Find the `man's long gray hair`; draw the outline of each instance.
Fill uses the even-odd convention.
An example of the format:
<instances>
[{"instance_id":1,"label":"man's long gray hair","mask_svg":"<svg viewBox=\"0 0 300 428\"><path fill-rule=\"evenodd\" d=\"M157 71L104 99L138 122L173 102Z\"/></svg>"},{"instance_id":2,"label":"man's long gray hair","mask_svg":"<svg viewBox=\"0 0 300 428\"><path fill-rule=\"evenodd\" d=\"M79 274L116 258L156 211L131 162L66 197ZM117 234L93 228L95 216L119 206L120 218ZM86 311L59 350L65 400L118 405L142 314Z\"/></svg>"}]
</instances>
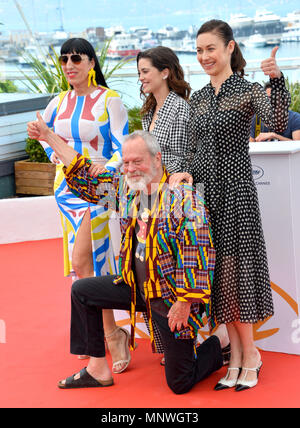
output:
<instances>
[{"instance_id":1,"label":"man's long gray hair","mask_svg":"<svg viewBox=\"0 0 300 428\"><path fill-rule=\"evenodd\" d=\"M137 130L128 135L125 139L123 145L126 141L138 138L142 138L146 144L146 145L151 156L155 156L157 153L161 153L161 149L156 137L152 134L150 132L141 130Z\"/></svg>"}]
</instances>

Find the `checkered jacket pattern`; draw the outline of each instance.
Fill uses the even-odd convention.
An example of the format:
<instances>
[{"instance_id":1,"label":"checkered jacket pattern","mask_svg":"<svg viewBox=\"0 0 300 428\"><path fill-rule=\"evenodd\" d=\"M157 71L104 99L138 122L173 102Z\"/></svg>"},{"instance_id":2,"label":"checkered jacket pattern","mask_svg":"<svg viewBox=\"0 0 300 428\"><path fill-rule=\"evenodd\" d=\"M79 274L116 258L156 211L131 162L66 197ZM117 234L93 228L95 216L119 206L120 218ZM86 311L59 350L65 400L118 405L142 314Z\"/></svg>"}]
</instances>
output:
<instances>
[{"instance_id":1,"label":"checkered jacket pattern","mask_svg":"<svg viewBox=\"0 0 300 428\"><path fill-rule=\"evenodd\" d=\"M162 154L162 161L170 174L183 171L185 159L190 156L189 152L188 137L188 125L190 109L188 102L174 92L170 91L163 105L158 112L158 117L155 123L155 128L150 132L155 135L160 145ZM142 125L144 130L148 131L151 124L154 112L152 109L142 119Z\"/></svg>"}]
</instances>

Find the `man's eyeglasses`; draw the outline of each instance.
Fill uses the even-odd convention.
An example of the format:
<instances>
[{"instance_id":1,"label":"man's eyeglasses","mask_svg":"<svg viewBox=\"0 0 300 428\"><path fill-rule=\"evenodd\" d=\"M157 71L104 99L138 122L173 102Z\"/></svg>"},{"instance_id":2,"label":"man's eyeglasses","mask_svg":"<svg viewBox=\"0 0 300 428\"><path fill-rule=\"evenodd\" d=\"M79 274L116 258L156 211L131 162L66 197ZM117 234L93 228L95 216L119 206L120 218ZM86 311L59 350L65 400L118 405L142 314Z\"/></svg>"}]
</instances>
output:
<instances>
[{"instance_id":1,"label":"man's eyeglasses","mask_svg":"<svg viewBox=\"0 0 300 428\"><path fill-rule=\"evenodd\" d=\"M65 55L61 55L59 58L59 61L61 65L66 65L68 61L68 59L72 59L70 60L75 64L79 64L84 59L78 54L73 54L69 56Z\"/></svg>"}]
</instances>

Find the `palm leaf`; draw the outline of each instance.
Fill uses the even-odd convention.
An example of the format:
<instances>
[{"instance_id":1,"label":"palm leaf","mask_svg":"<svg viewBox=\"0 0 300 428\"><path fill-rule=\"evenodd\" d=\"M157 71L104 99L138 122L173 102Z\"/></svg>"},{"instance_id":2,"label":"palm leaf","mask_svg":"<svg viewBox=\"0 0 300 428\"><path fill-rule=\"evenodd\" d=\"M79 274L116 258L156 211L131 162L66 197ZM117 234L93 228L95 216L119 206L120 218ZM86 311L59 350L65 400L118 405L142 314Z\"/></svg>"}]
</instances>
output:
<instances>
[{"instance_id":1,"label":"palm leaf","mask_svg":"<svg viewBox=\"0 0 300 428\"><path fill-rule=\"evenodd\" d=\"M26 80L25 85L30 91L37 93L48 93L52 94L67 90L69 86L59 61L59 57L54 48L51 45L51 52L45 55L45 61L43 64L40 60L29 53L22 54L26 61L31 67L34 75L32 76L27 75L23 70L20 70ZM107 56L108 51L112 38L109 38L103 45L99 51L97 51L97 55L102 72L106 81L111 84L109 86L114 86L119 83L123 83L123 79L119 75L115 76L116 73L126 65L135 59L133 58L123 58L117 62L114 61L112 66Z\"/></svg>"}]
</instances>

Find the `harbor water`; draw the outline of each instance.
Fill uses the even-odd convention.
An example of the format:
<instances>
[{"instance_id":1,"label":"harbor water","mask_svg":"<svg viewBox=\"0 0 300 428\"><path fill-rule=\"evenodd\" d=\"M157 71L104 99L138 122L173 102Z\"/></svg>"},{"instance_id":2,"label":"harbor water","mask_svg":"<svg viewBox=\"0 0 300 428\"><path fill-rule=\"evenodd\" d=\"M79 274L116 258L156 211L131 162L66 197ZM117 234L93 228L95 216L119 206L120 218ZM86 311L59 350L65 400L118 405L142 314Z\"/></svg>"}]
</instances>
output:
<instances>
[{"instance_id":1,"label":"harbor water","mask_svg":"<svg viewBox=\"0 0 300 428\"><path fill-rule=\"evenodd\" d=\"M108 81L108 85L119 93L127 107L141 106L140 89L136 67L136 62L134 58L128 65L118 71L114 78ZM290 82L300 82L300 42L283 42L280 46L276 56L279 65L283 72L284 76L288 78ZM241 46L244 57L247 62L246 71L246 78L251 81L256 81L262 84L269 79L259 69L261 61L269 57L273 46L257 47L259 48ZM186 78L189 82L193 91L200 89L209 82L209 78L202 70L196 58L196 48L194 53L185 54L183 53L178 54L180 62L184 69ZM28 66L22 66L18 64L4 62L0 62L0 74L2 79L13 79L19 90L25 93L29 91L24 82L24 77L23 73L29 75L33 74ZM113 67L115 64L115 60L109 60L109 66ZM295 68L291 69L292 65Z\"/></svg>"}]
</instances>

